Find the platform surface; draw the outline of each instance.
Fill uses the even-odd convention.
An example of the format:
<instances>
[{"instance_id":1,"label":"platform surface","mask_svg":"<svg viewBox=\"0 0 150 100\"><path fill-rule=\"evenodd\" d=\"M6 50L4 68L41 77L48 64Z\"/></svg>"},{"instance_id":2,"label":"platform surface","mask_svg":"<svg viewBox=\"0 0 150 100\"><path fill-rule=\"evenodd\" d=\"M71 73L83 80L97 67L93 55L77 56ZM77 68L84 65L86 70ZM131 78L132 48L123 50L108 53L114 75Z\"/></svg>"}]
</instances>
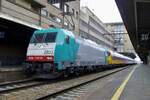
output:
<instances>
[{"instance_id":1,"label":"platform surface","mask_svg":"<svg viewBox=\"0 0 150 100\"><path fill-rule=\"evenodd\" d=\"M15 71L20 71L24 70L24 66L22 65L15 65L13 66L0 66L0 72Z\"/></svg>"},{"instance_id":2,"label":"platform surface","mask_svg":"<svg viewBox=\"0 0 150 100\"><path fill-rule=\"evenodd\" d=\"M141 64L139 65L134 65L134 66L123 71L115 74L111 76L101 80L101 86L95 91L91 93L88 93L81 99L86 100L150 100L150 66L145 65ZM120 90L119 90L121 86L122 91ZM134 73L131 73L132 71ZM128 81L127 79L128 77ZM118 99L117 97L118 95ZM130 75L131 74L131 77Z\"/></svg>"},{"instance_id":3,"label":"platform surface","mask_svg":"<svg viewBox=\"0 0 150 100\"><path fill-rule=\"evenodd\" d=\"M150 66L143 65L139 65L135 70L132 75L124 89L123 93L121 95L120 100L150 100Z\"/></svg>"},{"instance_id":4,"label":"platform surface","mask_svg":"<svg viewBox=\"0 0 150 100\"><path fill-rule=\"evenodd\" d=\"M7 82L15 81L25 79L28 77L25 75L24 67L22 66L17 65L15 66L0 66L0 83Z\"/></svg>"}]
</instances>

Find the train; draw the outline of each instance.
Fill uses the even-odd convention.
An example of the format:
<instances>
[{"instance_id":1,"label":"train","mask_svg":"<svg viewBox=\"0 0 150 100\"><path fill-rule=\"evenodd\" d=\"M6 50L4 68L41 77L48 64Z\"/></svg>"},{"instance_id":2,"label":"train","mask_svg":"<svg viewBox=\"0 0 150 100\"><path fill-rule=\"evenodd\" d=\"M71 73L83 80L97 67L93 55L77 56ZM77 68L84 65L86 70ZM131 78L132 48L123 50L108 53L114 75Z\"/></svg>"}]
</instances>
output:
<instances>
[{"instance_id":1,"label":"train","mask_svg":"<svg viewBox=\"0 0 150 100\"><path fill-rule=\"evenodd\" d=\"M37 30L34 32L30 40L30 42L27 49L26 60L27 64L26 62L27 69L31 72L38 73L42 74L49 75L53 73L55 75L56 73L60 75L67 75L71 73L78 74L81 72L88 71L96 70L100 68L105 68L114 66L119 65L117 66L124 65L135 64L135 63L134 59L132 59L126 56L120 54L114 51L109 50L104 48L96 43L88 39L85 39L78 36L75 36L74 33L65 29L53 27L52 28Z\"/></svg>"}]
</instances>

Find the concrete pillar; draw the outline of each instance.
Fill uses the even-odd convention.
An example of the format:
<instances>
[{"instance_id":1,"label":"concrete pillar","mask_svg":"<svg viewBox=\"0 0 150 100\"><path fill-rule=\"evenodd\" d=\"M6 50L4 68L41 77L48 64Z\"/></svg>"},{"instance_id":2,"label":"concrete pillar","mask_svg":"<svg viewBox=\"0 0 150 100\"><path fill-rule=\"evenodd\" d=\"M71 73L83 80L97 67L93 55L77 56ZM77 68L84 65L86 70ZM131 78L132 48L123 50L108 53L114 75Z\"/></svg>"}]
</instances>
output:
<instances>
[{"instance_id":1,"label":"concrete pillar","mask_svg":"<svg viewBox=\"0 0 150 100\"><path fill-rule=\"evenodd\" d=\"M1 4L2 0L0 0L0 12L1 10Z\"/></svg>"},{"instance_id":2,"label":"concrete pillar","mask_svg":"<svg viewBox=\"0 0 150 100\"><path fill-rule=\"evenodd\" d=\"M150 65L150 51L149 51L147 59L148 65Z\"/></svg>"}]
</instances>

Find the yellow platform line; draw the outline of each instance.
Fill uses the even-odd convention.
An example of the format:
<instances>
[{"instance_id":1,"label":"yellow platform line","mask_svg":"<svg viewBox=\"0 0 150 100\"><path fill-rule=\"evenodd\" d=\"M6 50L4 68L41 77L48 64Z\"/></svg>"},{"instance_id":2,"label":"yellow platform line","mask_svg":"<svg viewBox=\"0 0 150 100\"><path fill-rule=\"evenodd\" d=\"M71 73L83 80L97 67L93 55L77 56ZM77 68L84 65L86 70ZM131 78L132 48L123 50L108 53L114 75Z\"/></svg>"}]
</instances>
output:
<instances>
[{"instance_id":1,"label":"yellow platform line","mask_svg":"<svg viewBox=\"0 0 150 100\"><path fill-rule=\"evenodd\" d=\"M119 100L120 97L122 92L123 92L124 89L131 76L137 67L138 66L134 67L132 71L131 71L127 77L117 90L111 99L112 100Z\"/></svg>"}]
</instances>

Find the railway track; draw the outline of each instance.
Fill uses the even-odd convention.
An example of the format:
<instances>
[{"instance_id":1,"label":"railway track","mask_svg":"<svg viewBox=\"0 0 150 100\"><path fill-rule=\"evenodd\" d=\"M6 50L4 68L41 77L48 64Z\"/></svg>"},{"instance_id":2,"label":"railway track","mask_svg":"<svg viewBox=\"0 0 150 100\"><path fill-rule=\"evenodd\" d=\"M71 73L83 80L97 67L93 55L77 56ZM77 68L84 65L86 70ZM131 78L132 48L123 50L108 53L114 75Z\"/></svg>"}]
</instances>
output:
<instances>
[{"instance_id":1,"label":"railway track","mask_svg":"<svg viewBox=\"0 0 150 100\"><path fill-rule=\"evenodd\" d=\"M36 99L37 100L51 100L49 99L56 100L74 100L74 97L79 96L81 94L86 92L88 88L89 89L90 89L89 86L90 88L90 83L91 83L100 79L108 76L123 70L127 68L119 68L121 69L114 70L109 72L105 74L103 74L97 77L84 82L82 82L78 84L65 88L56 92L54 92L50 94L46 95Z\"/></svg>"},{"instance_id":2,"label":"railway track","mask_svg":"<svg viewBox=\"0 0 150 100\"><path fill-rule=\"evenodd\" d=\"M9 82L4 82L0 84L0 87L3 86L16 84L27 82L35 80L33 78L31 79L27 79L15 81Z\"/></svg>"},{"instance_id":3,"label":"railway track","mask_svg":"<svg viewBox=\"0 0 150 100\"><path fill-rule=\"evenodd\" d=\"M33 81L27 82L25 84L20 82L20 83L15 84L11 85L11 84L1 87L1 84L0 87L0 100L21 100L19 99L28 100L46 100L50 98L54 97L54 98L73 89L75 89L76 92L78 89L82 91L78 91L78 93L83 92L81 87L80 89L80 85L81 86L91 83L97 80L113 74L123 70L129 67L125 67L123 68L119 68L102 72L95 73L79 77L69 79L65 79L60 81L57 80L53 82L52 81L44 82L40 81L42 82ZM6 89L6 86L10 86L8 87Z\"/></svg>"},{"instance_id":4,"label":"railway track","mask_svg":"<svg viewBox=\"0 0 150 100\"><path fill-rule=\"evenodd\" d=\"M22 80L18 81L10 82L0 84L0 94L7 93L19 90L24 89L30 88L35 86L44 85L42 84L47 84L47 82L36 81L33 79L25 79L27 80Z\"/></svg>"}]
</instances>

